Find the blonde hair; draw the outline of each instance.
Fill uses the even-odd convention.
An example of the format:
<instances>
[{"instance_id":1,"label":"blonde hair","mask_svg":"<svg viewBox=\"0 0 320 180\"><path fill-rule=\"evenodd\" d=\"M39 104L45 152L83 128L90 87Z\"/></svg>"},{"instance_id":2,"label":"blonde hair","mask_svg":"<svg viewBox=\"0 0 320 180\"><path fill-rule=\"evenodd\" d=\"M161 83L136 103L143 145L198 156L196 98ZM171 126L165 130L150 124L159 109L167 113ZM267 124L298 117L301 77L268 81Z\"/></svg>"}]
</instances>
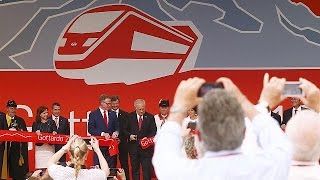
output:
<instances>
[{"instance_id":1,"label":"blonde hair","mask_svg":"<svg viewBox=\"0 0 320 180\"><path fill-rule=\"evenodd\" d=\"M88 150L88 148L85 141L81 138L77 138L71 145L70 149L71 159L71 160L74 165L75 171L75 175L77 179L80 169L81 171L81 166L82 164L80 163L81 161L85 156Z\"/></svg>"}]
</instances>

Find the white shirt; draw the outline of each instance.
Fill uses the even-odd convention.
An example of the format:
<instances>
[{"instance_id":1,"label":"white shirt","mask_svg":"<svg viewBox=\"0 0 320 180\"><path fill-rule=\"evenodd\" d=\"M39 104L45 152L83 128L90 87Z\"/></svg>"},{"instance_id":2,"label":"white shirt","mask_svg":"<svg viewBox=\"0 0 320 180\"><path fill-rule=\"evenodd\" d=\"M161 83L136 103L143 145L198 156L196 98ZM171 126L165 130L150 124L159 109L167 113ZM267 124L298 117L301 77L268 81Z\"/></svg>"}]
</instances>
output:
<instances>
[{"instance_id":1,"label":"white shirt","mask_svg":"<svg viewBox=\"0 0 320 180\"><path fill-rule=\"evenodd\" d=\"M183 127L187 127L188 123L191 122L197 122L198 120L198 118L197 118L193 120L189 117L191 116L186 117L183 121L182 126Z\"/></svg>"},{"instance_id":2,"label":"white shirt","mask_svg":"<svg viewBox=\"0 0 320 180\"><path fill-rule=\"evenodd\" d=\"M100 111L102 115L103 118L104 116L104 111L106 112L107 120L108 121L109 121L108 112L108 110L104 110L103 109L99 107Z\"/></svg>"},{"instance_id":3,"label":"white shirt","mask_svg":"<svg viewBox=\"0 0 320 180\"><path fill-rule=\"evenodd\" d=\"M159 131L161 127L164 122L162 121L166 121L168 116L168 115L162 119L160 119L161 114L160 116L160 114L156 114L155 116L154 114L155 121L157 128L157 133Z\"/></svg>"},{"instance_id":4,"label":"white shirt","mask_svg":"<svg viewBox=\"0 0 320 180\"><path fill-rule=\"evenodd\" d=\"M57 127L58 129L59 127L59 118L60 120L59 116L57 117L53 115L52 114L52 119L55 123ZM56 120L56 118L57 118L57 119Z\"/></svg>"},{"instance_id":5,"label":"white shirt","mask_svg":"<svg viewBox=\"0 0 320 180\"><path fill-rule=\"evenodd\" d=\"M75 169L70 167L66 167L58 165L52 164L54 165L49 166L48 171L51 178L55 180L75 180ZM98 180L104 180L106 179L106 175L105 172L100 169L81 169L79 172L77 179L78 180L87 180L91 179Z\"/></svg>"},{"instance_id":6,"label":"white shirt","mask_svg":"<svg viewBox=\"0 0 320 180\"><path fill-rule=\"evenodd\" d=\"M257 140L263 151L259 153L245 154L244 153L236 154L240 152L238 151L206 152L203 158L196 160L189 160L183 157L181 151L182 142L181 133L181 127L177 122L169 121L163 125L159 133L156 138L155 149L153 159L153 163L157 177L161 180L231 180L283 180L287 179L288 171L291 158L291 145L285 135L274 120L266 113L260 113L252 120L252 129L254 133L258 138ZM232 154L235 153L235 155L223 156L224 155Z\"/></svg>"},{"instance_id":7,"label":"white shirt","mask_svg":"<svg viewBox=\"0 0 320 180\"><path fill-rule=\"evenodd\" d=\"M115 110L111 110L115 112L117 117L118 117L119 113L119 109Z\"/></svg>"},{"instance_id":8,"label":"white shirt","mask_svg":"<svg viewBox=\"0 0 320 180\"><path fill-rule=\"evenodd\" d=\"M296 111L297 109L297 113L301 112L302 108L301 110L301 106L299 106L296 110L293 106L292 111L292 117L296 115L295 109Z\"/></svg>"},{"instance_id":9,"label":"white shirt","mask_svg":"<svg viewBox=\"0 0 320 180\"><path fill-rule=\"evenodd\" d=\"M319 162L303 162L293 161L289 173L288 180L320 180L320 167ZM298 165L302 165L303 166L298 166Z\"/></svg>"},{"instance_id":10,"label":"white shirt","mask_svg":"<svg viewBox=\"0 0 320 180\"><path fill-rule=\"evenodd\" d=\"M141 116L136 113L138 122L139 123L140 116L142 118L142 122L144 118L143 115Z\"/></svg>"},{"instance_id":11,"label":"white shirt","mask_svg":"<svg viewBox=\"0 0 320 180\"><path fill-rule=\"evenodd\" d=\"M241 151L245 154L250 154L255 153L263 151L262 150L259 146L257 142L257 138L255 133L254 132L252 122L247 118L245 118L245 123L246 127L245 136L241 146Z\"/></svg>"},{"instance_id":12,"label":"white shirt","mask_svg":"<svg viewBox=\"0 0 320 180\"><path fill-rule=\"evenodd\" d=\"M108 124L109 122L108 110L104 110L103 109L99 107L101 113L103 118L104 118L104 111L106 112L107 122ZM104 133L107 133L105 132L101 132L101 136L104 136Z\"/></svg>"}]
</instances>

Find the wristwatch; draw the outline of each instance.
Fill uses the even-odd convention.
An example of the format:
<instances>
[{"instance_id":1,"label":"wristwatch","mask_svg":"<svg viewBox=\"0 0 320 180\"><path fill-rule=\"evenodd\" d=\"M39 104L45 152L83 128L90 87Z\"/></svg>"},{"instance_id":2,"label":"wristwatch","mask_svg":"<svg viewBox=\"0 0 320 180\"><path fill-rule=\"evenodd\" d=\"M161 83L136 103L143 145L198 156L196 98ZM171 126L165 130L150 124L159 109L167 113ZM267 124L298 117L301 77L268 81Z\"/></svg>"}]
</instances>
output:
<instances>
[{"instance_id":1,"label":"wristwatch","mask_svg":"<svg viewBox=\"0 0 320 180\"><path fill-rule=\"evenodd\" d=\"M259 101L258 105L259 105L267 109L268 112L270 112L270 108L268 103L265 101Z\"/></svg>"}]
</instances>

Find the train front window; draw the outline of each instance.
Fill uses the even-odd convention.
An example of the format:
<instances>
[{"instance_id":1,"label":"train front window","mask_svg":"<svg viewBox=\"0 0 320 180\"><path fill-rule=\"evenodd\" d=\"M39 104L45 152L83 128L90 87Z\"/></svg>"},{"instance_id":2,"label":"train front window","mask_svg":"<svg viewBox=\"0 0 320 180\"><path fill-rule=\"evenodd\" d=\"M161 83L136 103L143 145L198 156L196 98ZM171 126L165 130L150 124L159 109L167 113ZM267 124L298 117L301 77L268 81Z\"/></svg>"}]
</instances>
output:
<instances>
[{"instance_id":1,"label":"train front window","mask_svg":"<svg viewBox=\"0 0 320 180\"><path fill-rule=\"evenodd\" d=\"M122 11L106 11L108 12L104 12L88 13L83 15L76 20L70 28L68 32L73 33L90 33L101 32L117 18L124 12Z\"/></svg>"}]
</instances>

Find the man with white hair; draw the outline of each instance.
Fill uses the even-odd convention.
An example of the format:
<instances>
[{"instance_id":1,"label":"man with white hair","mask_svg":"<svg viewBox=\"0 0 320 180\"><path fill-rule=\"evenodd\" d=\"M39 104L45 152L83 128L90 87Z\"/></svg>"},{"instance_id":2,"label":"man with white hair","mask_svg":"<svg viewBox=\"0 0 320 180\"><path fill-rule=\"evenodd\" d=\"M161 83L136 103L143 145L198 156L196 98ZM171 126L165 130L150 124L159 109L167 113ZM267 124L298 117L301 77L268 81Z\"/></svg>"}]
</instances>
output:
<instances>
[{"instance_id":1,"label":"man with white hair","mask_svg":"<svg viewBox=\"0 0 320 180\"><path fill-rule=\"evenodd\" d=\"M293 149L292 164L290 168L288 180L320 180L320 165L319 167L320 150L320 91L315 85L304 79L299 80L302 82L301 87L305 93L306 97L301 99L304 103L315 111L306 110L299 113L290 120L287 125L286 132L293 145Z\"/></svg>"},{"instance_id":2,"label":"man with white hair","mask_svg":"<svg viewBox=\"0 0 320 180\"><path fill-rule=\"evenodd\" d=\"M284 78L281 79L274 77L270 79L267 73L264 79L264 85L257 108L249 101L233 83L229 78L220 78L216 81L223 83L225 89L213 90L209 92L202 98L197 96L198 91L205 81L199 78L193 78L181 82L176 91L173 105L170 110L168 121L161 129L156 138L155 153L154 152L153 162L157 176L161 180L192 180L196 179L207 180L254 180L258 179L273 180L283 180L287 178L291 155L291 146L287 138L278 125L268 114L268 109L274 107L282 100L281 95L285 82ZM198 122L200 145L205 152L203 157L197 160L190 160L181 156L181 147L182 143L181 132L181 125L185 115L186 110L198 105L199 103L199 120ZM245 116L251 120L253 131L262 150L260 153L246 154L242 153L240 147L244 138L245 130Z\"/></svg>"},{"instance_id":3,"label":"man with white hair","mask_svg":"<svg viewBox=\"0 0 320 180\"><path fill-rule=\"evenodd\" d=\"M152 165L151 161L153 154L154 149L153 145L147 147L143 147L142 140L151 139L156 135L157 128L155 122L154 115L150 114L151 113L146 112L146 105L145 100L141 99L137 99L134 103L135 111L129 114L128 119L128 125L127 130L128 134L130 134L128 143L130 159L132 168L132 176L133 180L140 180L140 163L142 167L143 179L146 180L151 180Z\"/></svg>"}]
</instances>

